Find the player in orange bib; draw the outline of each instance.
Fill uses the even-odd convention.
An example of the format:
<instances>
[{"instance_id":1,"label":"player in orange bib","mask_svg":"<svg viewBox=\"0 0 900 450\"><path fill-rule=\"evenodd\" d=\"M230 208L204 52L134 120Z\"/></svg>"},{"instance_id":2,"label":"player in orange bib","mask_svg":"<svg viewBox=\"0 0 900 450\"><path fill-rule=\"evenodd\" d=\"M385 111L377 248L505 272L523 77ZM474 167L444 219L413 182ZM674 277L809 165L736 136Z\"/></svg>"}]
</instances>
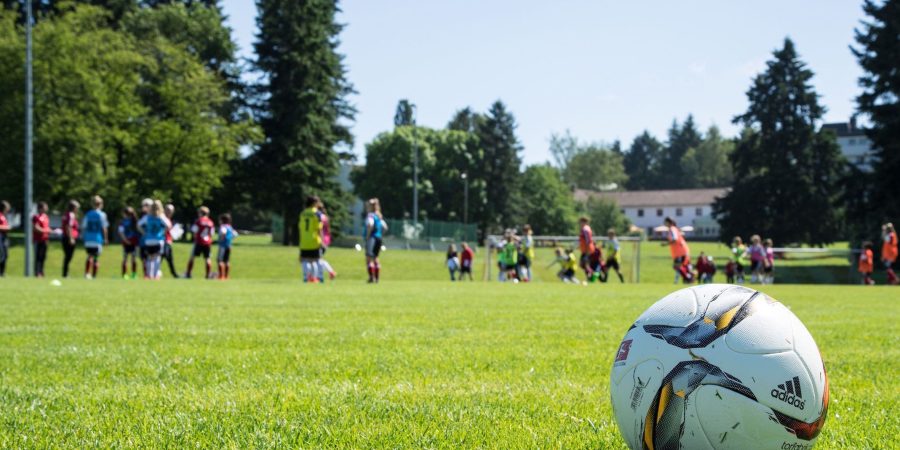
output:
<instances>
[{"instance_id":1,"label":"player in orange bib","mask_svg":"<svg viewBox=\"0 0 900 450\"><path fill-rule=\"evenodd\" d=\"M898 278L892 267L896 261L898 256L898 237L896 232L892 223L887 223L882 226L883 243L881 253L881 259L887 271L887 284L898 285Z\"/></svg>"},{"instance_id":2,"label":"player in orange bib","mask_svg":"<svg viewBox=\"0 0 900 450\"><path fill-rule=\"evenodd\" d=\"M867 285L874 285L875 283L871 276L874 268L873 259L874 257L872 247L873 249L873 244L867 241L863 243L863 247L858 262L858 270L862 277L862 284Z\"/></svg>"},{"instance_id":3,"label":"player in orange bib","mask_svg":"<svg viewBox=\"0 0 900 450\"><path fill-rule=\"evenodd\" d=\"M590 262L590 255L594 253L596 247L594 242L592 230L589 224L590 220L586 216L582 216L579 220L580 229L579 238L579 245L581 253L580 261L580 265L584 272L587 279L590 279L593 273Z\"/></svg>"},{"instance_id":4,"label":"player in orange bib","mask_svg":"<svg viewBox=\"0 0 900 450\"><path fill-rule=\"evenodd\" d=\"M680 276L685 283L691 283L693 279L690 263L690 251L685 239L681 231L677 226L676 222L670 217L666 217L663 222L667 228L667 241L673 261L673 268L678 276Z\"/></svg>"}]
</instances>

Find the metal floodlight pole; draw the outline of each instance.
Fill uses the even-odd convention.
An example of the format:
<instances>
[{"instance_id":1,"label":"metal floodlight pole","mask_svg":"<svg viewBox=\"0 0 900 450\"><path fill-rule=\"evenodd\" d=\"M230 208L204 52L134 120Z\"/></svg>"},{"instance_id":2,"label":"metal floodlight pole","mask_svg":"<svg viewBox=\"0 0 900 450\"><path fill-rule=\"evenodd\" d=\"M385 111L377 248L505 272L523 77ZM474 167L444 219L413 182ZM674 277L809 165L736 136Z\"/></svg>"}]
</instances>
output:
<instances>
[{"instance_id":1,"label":"metal floodlight pole","mask_svg":"<svg viewBox=\"0 0 900 450\"><path fill-rule=\"evenodd\" d=\"M25 190L24 209L20 215L25 227L25 277L32 276L32 248L33 226L30 216L32 210L33 194L32 178L33 168L33 92L32 47L32 29L33 17L31 0L25 0L25 6L26 18L25 22L26 38L26 62L25 125L25 172L24 177L25 181L24 192Z\"/></svg>"},{"instance_id":2,"label":"metal floodlight pole","mask_svg":"<svg viewBox=\"0 0 900 450\"><path fill-rule=\"evenodd\" d=\"M413 219L414 229L417 230L419 212L418 199L418 154L416 130L417 127L416 122L416 118L417 108L415 104L410 104L411 112L411 123L413 127L413 205Z\"/></svg>"}]
</instances>

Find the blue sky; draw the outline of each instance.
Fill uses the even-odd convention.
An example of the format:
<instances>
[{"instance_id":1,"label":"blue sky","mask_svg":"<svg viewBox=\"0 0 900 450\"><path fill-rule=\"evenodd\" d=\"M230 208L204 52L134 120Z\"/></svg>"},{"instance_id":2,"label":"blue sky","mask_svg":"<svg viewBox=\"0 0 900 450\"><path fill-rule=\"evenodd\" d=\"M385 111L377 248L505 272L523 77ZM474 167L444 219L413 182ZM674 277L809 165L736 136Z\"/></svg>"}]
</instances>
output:
<instances>
[{"instance_id":1,"label":"blue sky","mask_svg":"<svg viewBox=\"0 0 900 450\"><path fill-rule=\"evenodd\" d=\"M681 121L690 112L703 128L716 123L727 136L737 132L730 119L747 108L745 94L753 75L759 72L786 36L792 37L802 58L816 74L813 82L827 110L826 121L845 121L853 111L860 70L849 50L855 28L863 18L860 0L781 1L767 0L740 2L706 0L654 1L410 0L349 0L341 2L340 21L347 25L340 38L351 81L359 93L351 99L359 110L353 128L356 155L364 156L364 146L380 132L390 129L397 100L407 98L417 104L420 125L443 127L456 110L468 106L484 112L495 99L503 99L517 118L526 163L549 161L548 136L568 129L581 140L610 142L619 138L625 145L646 128L662 140L674 117ZM251 59L256 31L254 0L224 0L224 7L242 55Z\"/></svg>"}]
</instances>

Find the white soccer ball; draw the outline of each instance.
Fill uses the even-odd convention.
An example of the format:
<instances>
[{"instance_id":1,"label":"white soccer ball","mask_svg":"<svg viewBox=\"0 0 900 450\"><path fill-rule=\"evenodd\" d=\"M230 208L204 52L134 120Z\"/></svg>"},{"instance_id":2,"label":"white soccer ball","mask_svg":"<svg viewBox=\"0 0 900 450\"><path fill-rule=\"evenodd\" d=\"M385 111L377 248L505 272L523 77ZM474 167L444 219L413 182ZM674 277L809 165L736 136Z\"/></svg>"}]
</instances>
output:
<instances>
[{"instance_id":1,"label":"white soccer ball","mask_svg":"<svg viewBox=\"0 0 900 450\"><path fill-rule=\"evenodd\" d=\"M729 448L806 450L812 448L825 421L829 394L824 364L813 338L797 317L782 304L762 293L740 286L707 284L677 291L658 301L642 314L627 332L614 358L610 384L612 405L621 434L631 449L718 449Z\"/></svg>"},{"instance_id":2,"label":"white soccer ball","mask_svg":"<svg viewBox=\"0 0 900 450\"><path fill-rule=\"evenodd\" d=\"M361 245L357 243L356 245L355 243L355 248L358 252L362 250L362 249Z\"/></svg>"}]
</instances>

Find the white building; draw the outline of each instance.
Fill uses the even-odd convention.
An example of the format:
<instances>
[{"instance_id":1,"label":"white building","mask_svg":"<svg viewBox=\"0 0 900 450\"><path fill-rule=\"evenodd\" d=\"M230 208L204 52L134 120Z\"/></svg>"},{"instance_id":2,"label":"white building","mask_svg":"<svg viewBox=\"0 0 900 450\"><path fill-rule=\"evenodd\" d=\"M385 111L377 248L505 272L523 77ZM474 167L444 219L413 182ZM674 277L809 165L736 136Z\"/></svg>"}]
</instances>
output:
<instances>
[{"instance_id":1,"label":"white building","mask_svg":"<svg viewBox=\"0 0 900 450\"><path fill-rule=\"evenodd\" d=\"M836 123L824 124L822 128L834 131L837 136L837 141L845 158L852 164L864 171L871 171L874 152L871 141L865 134L864 130L860 129L857 125L855 117L851 117L850 121L846 123Z\"/></svg>"},{"instance_id":2,"label":"white building","mask_svg":"<svg viewBox=\"0 0 900 450\"><path fill-rule=\"evenodd\" d=\"M721 228L712 215L712 206L716 199L727 194L728 188L714 188L712 189L661 190L643 191L600 192L582 190L576 190L574 194L576 201L585 201L589 198L602 198L615 201L623 213L633 224L646 232L649 237L654 235L653 229L663 224L663 219L668 216L673 218L680 227L693 226L693 232L684 232L688 236L696 238L717 239Z\"/></svg>"}]
</instances>

